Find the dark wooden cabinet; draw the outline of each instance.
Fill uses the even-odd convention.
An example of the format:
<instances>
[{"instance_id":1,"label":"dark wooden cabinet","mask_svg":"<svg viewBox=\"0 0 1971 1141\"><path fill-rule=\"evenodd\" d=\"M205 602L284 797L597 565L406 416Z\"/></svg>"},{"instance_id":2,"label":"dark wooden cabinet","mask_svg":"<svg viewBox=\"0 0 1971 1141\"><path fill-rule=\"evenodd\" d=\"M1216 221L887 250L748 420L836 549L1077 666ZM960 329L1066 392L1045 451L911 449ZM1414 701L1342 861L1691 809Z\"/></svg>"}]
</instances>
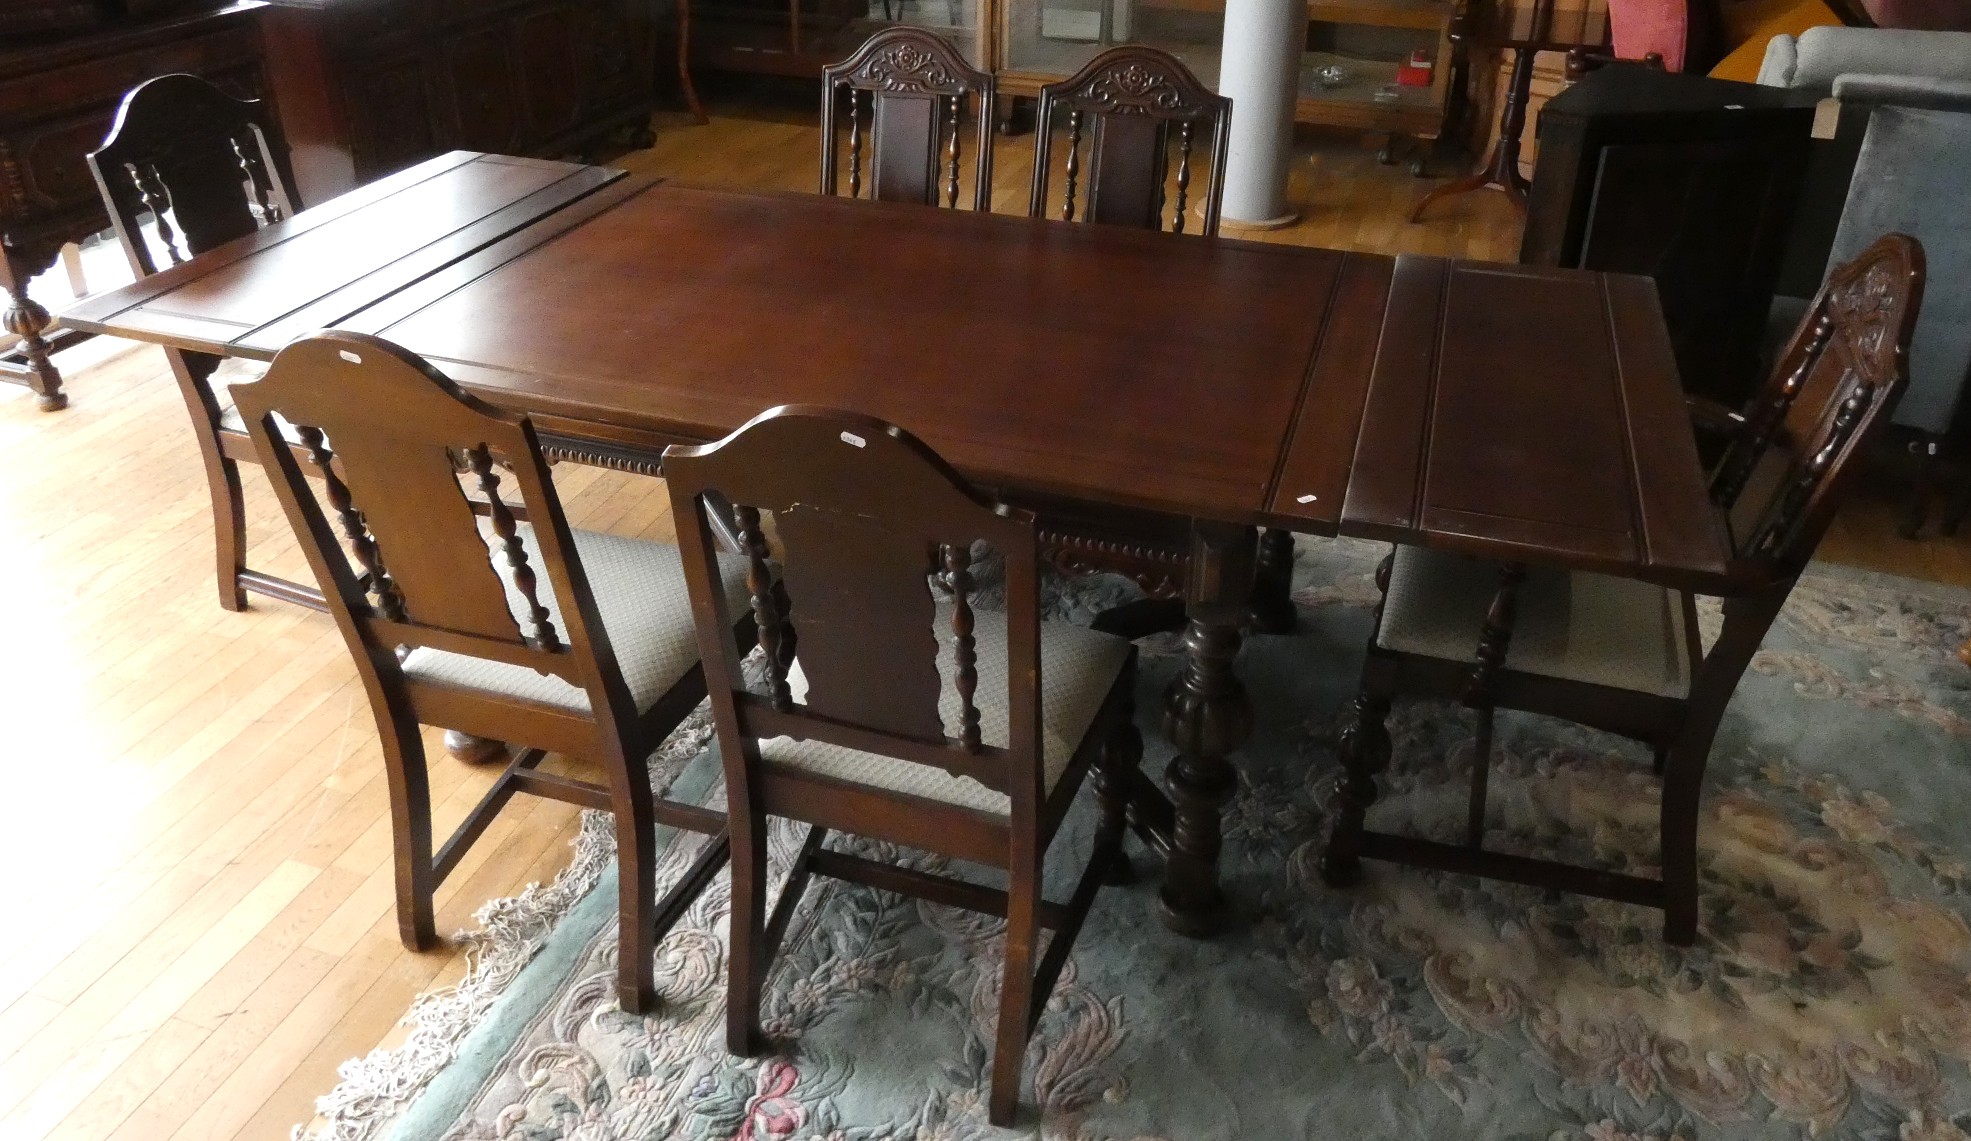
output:
<instances>
[{"instance_id":1,"label":"dark wooden cabinet","mask_svg":"<svg viewBox=\"0 0 1971 1141\"><path fill-rule=\"evenodd\" d=\"M26 281L52 264L64 243L83 239L111 225L83 157L101 145L126 91L144 80L174 71L201 75L239 98L259 98L266 88L257 22L264 5L248 2L216 10L144 19L105 13L97 27L78 32L7 36L0 56L0 257L1 325L20 339L0 361L0 378L30 385L40 396L43 408L59 408L65 401L42 334L50 321L45 310L25 298Z\"/></svg>"},{"instance_id":2,"label":"dark wooden cabinet","mask_svg":"<svg viewBox=\"0 0 1971 1141\"><path fill-rule=\"evenodd\" d=\"M274 0L267 21L268 55L301 196L313 204L434 154L457 148L503 153L552 155L583 150L612 132L626 130L647 142L652 90L653 0Z\"/></svg>"},{"instance_id":3,"label":"dark wooden cabinet","mask_svg":"<svg viewBox=\"0 0 1971 1141\"><path fill-rule=\"evenodd\" d=\"M1643 274L1656 280L1686 390L1738 408L1760 378L1762 343L1811 143L1815 103L1796 92L1664 71L1637 64L1616 64L1595 72L1547 103L1539 119L1539 161L1530 197L1520 261L1525 263Z\"/></svg>"}]
</instances>

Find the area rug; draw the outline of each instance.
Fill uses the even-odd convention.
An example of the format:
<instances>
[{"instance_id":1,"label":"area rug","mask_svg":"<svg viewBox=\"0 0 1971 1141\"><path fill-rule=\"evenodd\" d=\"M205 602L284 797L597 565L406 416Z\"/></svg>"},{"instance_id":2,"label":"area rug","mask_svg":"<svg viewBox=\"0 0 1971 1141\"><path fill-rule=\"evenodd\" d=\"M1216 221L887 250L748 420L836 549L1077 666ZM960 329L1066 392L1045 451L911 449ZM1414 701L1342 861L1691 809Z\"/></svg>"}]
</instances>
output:
<instances>
[{"instance_id":1,"label":"area rug","mask_svg":"<svg viewBox=\"0 0 1971 1141\"><path fill-rule=\"evenodd\" d=\"M1688 950L1662 944L1657 911L1376 863L1358 889L1326 888L1314 870L1334 781L1336 716L1352 689L1376 596L1371 577L1379 547L1309 540L1297 565L1298 633L1249 639L1239 665L1259 715L1227 816L1224 878L1239 917L1233 932L1205 942L1175 936L1154 920L1154 878L1107 891L1094 909L1030 1050L1023 1120L1012 1132L988 1127L983 1107L1000 952L999 922L827 881L811 888L767 988L765 1023L779 1050L756 1060L733 1059L722 1047L725 882L722 878L660 949L661 1013L628 1017L614 1006L614 888L607 827L588 821L570 869L552 884L486 909L473 972L460 989L421 1001L407 1046L348 1063L315 1134L330 1141L390 1139L952 1141L1037 1134L1050 1139L1421 1138L1629 1139L1792 1137L1951 1141L1971 1135L1971 678L1951 652L1971 631L1971 593L1821 566L1804 579L1733 702L1712 758L1702 828L1703 933ZM1634 872L1653 872L1657 784L1643 748L1553 721L1502 715L1491 844ZM1399 704L1391 721L1396 753L1371 823L1445 838L1456 833L1471 756L1471 715L1451 705ZM700 721L668 747L672 794L718 800L717 756ZM1050 878L1069 883L1087 853L1093 814L1084 806L1050 853ZM1172 640L1146 642L1140 706L1149 711L1179 663ZM664 874L680 874L696 841L677 840ZM1145 717L1151 772L1169 759ZM776 835L776 859L790 859L799 835ZM935 859L861 846L931 868Z\"/></svg>"}]
</instances>

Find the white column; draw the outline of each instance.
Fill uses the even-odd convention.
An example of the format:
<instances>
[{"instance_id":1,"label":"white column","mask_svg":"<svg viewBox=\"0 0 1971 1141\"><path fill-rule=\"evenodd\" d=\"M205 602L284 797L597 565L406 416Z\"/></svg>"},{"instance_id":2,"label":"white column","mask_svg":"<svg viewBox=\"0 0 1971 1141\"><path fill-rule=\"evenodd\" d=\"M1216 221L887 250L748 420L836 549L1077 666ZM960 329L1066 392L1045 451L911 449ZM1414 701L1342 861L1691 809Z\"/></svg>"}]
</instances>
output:
<instances>
[{"instance_id":1,"label":"white column","mask_svg":"<svg viewBox=\"0 0 1971 1141\"><path fill-rule=\"evenodd\" d=\"M1228 0L1224 22L1222 59L1218 90L1233 100L1222 221L1229 227L1267 228L1291 223L1296 217L1286 201L1294 113L1306 23L1306 0Z\"/></svg>"}]
</instances>

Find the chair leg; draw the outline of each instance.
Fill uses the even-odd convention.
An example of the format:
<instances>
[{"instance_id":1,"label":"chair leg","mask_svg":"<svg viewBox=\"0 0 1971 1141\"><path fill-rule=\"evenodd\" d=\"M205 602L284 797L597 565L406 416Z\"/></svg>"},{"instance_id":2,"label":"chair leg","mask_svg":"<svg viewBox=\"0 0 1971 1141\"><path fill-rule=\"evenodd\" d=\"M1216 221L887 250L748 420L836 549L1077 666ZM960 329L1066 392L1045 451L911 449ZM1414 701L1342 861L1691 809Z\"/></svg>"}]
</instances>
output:
<instances>
[{"instance_id":1,"label":"chair leg","mask_svg":"<svg viewBox=\"0 0 1971 1141\"><path fill-rule=\"evenodd\" d=\"M245 568L244 504L237 462L223 454L218 437L219 406L209 383L221 360L217 356L166 349L165 354L186 404L206 472L212 511L218 589L222 608L236 612L246 609L246 594L239 580Z\"/></svg>"},{"instance_id":2,"label":"chair leg","mask_svg":"<svg viewBox=\"0 0 1971 1141\"><path fill-rule=\"evenodd\" d=\"M1716 713L1688 723L1665 761L1660 814L1660 840L1665 913L1663 939L1673 945L1686 946L1695 941L1698 923L1697 837L1703 778L1721 707Z\"/></svg>"},{"instance_id":3,"label":"chair leg","mask_svg":"<svg viewBox=\"0 0 1971 1141\"><path fill-rule=\"evenodd\" d=\"M1140 765L1143 737L1134 723L1134 703L1126 695L1118 716L1118 724L1105 744L1094 774L1096 790L1101 816L1094 850L1096 860L1108 855L1101 882L1110 885L1123 885L1135 881L1134 870L1123 844L1127 828L1127 802L1132 773Z\"/></svg>"},{"instance_id":4,"label":"chair leg","mask_svg":"<svg viewBox=\"0 0 1971 1141\"><path fill-rule=\"evenodd\" d=\"M1482 849L1488 796L1489 768L1496 714L1495 708L1488 704L1477 709L1477 723L1474 741L1473 767L1469 789L1466 846L1474 850Z\"/></svg>"},{"instance_id":5,"label":"chair leg","mask_svg":"<svg viewBox=\"0 0 1971 1141\"><path fill-rule=\"evenodd\" d=\"M1385 724L1390 708L1389 686L1379 674L1378 660L1372 651L1365 664L1359 689L1337 743L1337 756L1346 774L1338 792L1319 868L1323 881L1333 887L1349 887L1361 881L1360 850L1367 809L1377 797L1375 776L1388 762L1392 746ZM1374 580L1386 600L1395 552L1393 547L1378 566ZM1383 603L1378 603L1375 621L1379 631Z\"/></svg>"},{"instance_id":6,"label":"chair leg","mask_svg":"<svg viewBox=\"0 0 1971 1141\"><path fill-rule=\"evenodd\" d=\"M764 818L736 805L729 808L732 849L728 968L727 1047L735 1055L752 1056L761 1051L765 1041L758 1018L765 965L765 936L767 853Z\"/></svg>"},{"instance_id":7,"label":"chair leg","mask_svg":"<svg viewBox=\"0 0 1971 1141\"><path fill-rule=\"evenodd\" d=\"M1289 634L1296 628L1298 617L1297 609L1292 599L1292 578L1295 542L1293 532L1268 527L1262 533L1258 547L1254 583L1249 608L1249 621L1256 634Z\"/></svg>"},{"instance_id":8,"label":"chair leg","mask_svg":"<svg viewBox=\"0 0 1971 1141\"><path fill-rule=\"evenodd\" d=\"M422 736L416 723L400 725L380 715L379 726L391 802L397 914L401 943L411 951L426 951L437 944L432 897L437 882L433 866L432 826L428 773Z\"/></svg>"},{"instance_id":9,"label":"chair leg","mask_svg":"<svg viewBox=\"0 0 1971 1141\"><path fill-rule=\"evenodd\" d=\"M1937 436L1926 433L1910 446L1916 457L1916 469L1910 499L1897 529L1901 538L1913 540L1919 537L1927 518L1929 501L1938 465L1939 440Z\"/></svg>"},{"instance_id":10,"label":"chair leg","mask_svg":"<svg viewBox=\"0 0 1971 1141\"><path fill-rule=\"evenodd\" d=\"M1004 1127L1013 1123L1020 1097L1034 981L1041 862L1029 839L1026 851L1016 852L1009 878L1005 951L988 1110L990 1124Z\"/></svg>"},{"instance_id":11,"label":"chair leg","mask_svg":"<svg viewBox=\"0 0 1971 1141\"><path fill-rule=\"evenodd\" d=\"M1959 461L1961 468L1956 478L1956 486L1939 526L1939 533L1945 537L1954 537L1967 516L1971 516L1971 457Z\"/></svg>"},{"instance_id":12,"label":"chair leg","mask_svg":"<svg viewBox=\"0 0 1971 1141\"><path fill-rule=\"evenodd\" d=\"M657 1006L654 967L656 842L649 787L641 766L634 767L626 794L614 797L619 889L618 999L625 1012L647 1014Z\"/></svg>"},{"instance_id":13,"label":"chair leg","mask_svg":"<svg viewBox=\"0 0 1971 1141\"><path fill-rule=\"evenodd\" d=\"M245 569L245 527L243 495L237 461L214 455L208 463L208 482L211 494L216 561L216 573L220 604L229 611L243 611L247 607L246 593L241 584L241 576Z\"/></svg>"}]
</instances>

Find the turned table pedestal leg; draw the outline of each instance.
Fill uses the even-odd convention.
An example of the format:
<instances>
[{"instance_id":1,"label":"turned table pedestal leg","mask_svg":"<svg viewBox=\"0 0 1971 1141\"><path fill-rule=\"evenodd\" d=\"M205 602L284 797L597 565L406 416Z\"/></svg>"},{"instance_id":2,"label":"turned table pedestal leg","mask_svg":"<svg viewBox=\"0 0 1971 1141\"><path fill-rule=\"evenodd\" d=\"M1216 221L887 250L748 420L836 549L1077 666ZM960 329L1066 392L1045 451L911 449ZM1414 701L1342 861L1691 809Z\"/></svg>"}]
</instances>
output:
<instances>
[{"instance_id":1,"label":"turned table pedestal leg","mask_svg":"<svg viewBox=\"0 0 1971 1141\"><path fill-rule=\"evenodd\" d=\"M1168 859L1160 901L1163 921L1174 930L1191 935L1213 934L1225 927L1225 901L1218 879L1222 808L1236 789L1236 775L1228 758L1251 734L1253 715L1250 701L1233 668L1250 602L1256 551L1255 533L1251 528L1198 523L1193 531L1192 572L1187 597L1186 666L1166 694L1162 730L1179 751L1165 772L1173 810Z\"/></svg>"},{"instance_id":2,"label":"turned table pedestal leg","mask_svg":"<svg viewBox=\"0 0 1971 1141\"><path fill-rule=\"evenodd\" d=\"M461 761L476 764L503 762L508 759L508 746L502 741L472 735L456 730L447 730L444 735L444 746L449 754Z\"/></svg>"},{"instance_id":3,"label":"turned table pedestal leg","mask_svg":"<svg viewBox=\"0 0 1971 1141\"><path fill-rule=\"evenodd\" d=\"M57 411L67 406L67 396L61 391L62 377L49 358L49 348L42 334L53 321L47 310L27 295L28 282L35 274L53 264L54 254L38 260L8 245L0 253L0 288L6 293L5 308L0 314L0 328L20 339L17 351L25 360L25 369L5 365L11 379L16 376L36 393L39 407L44 411Z\"/></svg>"}]
</instances>

